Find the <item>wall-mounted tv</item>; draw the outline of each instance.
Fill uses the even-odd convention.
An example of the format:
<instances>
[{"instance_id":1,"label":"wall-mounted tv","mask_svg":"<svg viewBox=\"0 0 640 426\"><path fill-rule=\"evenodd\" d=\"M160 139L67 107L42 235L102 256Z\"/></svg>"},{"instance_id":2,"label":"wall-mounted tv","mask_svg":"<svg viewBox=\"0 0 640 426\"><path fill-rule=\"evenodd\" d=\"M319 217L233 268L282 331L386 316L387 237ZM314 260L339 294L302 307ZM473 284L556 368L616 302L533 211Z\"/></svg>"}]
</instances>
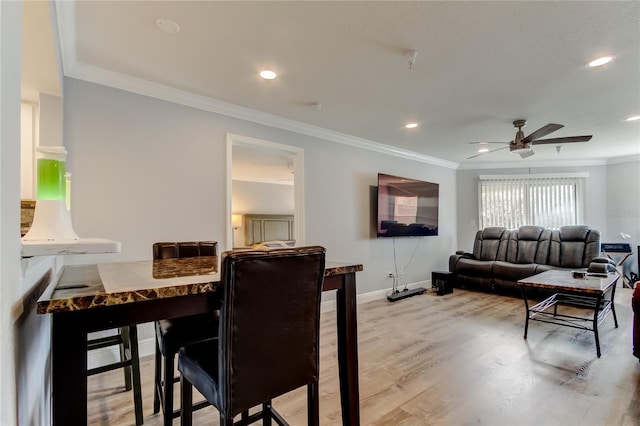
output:
<instances>
[{"instance_id":1,"label":"wall-mounted tv","mask_svg":"<svg viewBox=\"0 0 640 426\"><path fill-rule=\"evenodd\" d=\"M438 224L439 184L379 173L378 177L377 200L378 205L377 214L377 237L416 236L433 236L438 235Z\"/></svg>"}]
</instances>

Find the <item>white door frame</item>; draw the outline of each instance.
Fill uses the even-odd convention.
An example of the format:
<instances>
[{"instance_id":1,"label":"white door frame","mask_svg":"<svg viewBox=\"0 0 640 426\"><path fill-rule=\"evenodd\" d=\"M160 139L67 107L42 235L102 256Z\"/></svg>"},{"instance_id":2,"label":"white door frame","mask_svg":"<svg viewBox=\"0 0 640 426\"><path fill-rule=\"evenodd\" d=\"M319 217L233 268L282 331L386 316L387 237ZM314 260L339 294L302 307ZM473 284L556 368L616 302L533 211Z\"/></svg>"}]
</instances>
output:
<instances>
[{"instance_id":1,"label":"white door frame","mask_svg":"<svg viewBox=\"0 0 640 426\"><path fill-rule=\"evenodd\" d=\"M227 225L226 238L226 245L230 250L233 246L232 215L232 156L233 146L256 147L284 152L291 156L293 160L294 184L294 237L297 246L301 246L305 244L304 208L304 152L303 148L268 141L245 136L228 133L226 151L227 161L227 214L226 221Z\"/></svg>"}]
</instances>

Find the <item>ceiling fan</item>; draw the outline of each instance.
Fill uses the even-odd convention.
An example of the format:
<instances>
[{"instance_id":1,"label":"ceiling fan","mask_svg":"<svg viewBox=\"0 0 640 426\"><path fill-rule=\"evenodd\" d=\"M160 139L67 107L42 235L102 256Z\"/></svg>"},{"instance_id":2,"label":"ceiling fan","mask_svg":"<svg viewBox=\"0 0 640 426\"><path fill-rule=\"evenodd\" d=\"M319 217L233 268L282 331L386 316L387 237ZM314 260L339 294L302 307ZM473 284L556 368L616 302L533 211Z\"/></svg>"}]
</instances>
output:
<instances>
[{"instance_id":1,"label":"ceiling fan","mask_svg":"<svg viewBox=\"0 0 640 426\"><path fill-rule=\"evenodd\" d=\"M518 119L513 122L514 127L518 128L515 138L510 142L471 142L471 144L480 144L497 143L506 144L507 146L474 155L467 158L469 159L500 150L509 148L510 152L519 154L523 159L533 155L532 145L555 144L578 142L588 142L592 137L592 135L582 136L575 136L544 139L538 139L547 135L564 127L563 125L559 124L550 123L542 127L525 137L522 129L526 124L526 120L522 119Z\"/></svg>"}]
</instances>

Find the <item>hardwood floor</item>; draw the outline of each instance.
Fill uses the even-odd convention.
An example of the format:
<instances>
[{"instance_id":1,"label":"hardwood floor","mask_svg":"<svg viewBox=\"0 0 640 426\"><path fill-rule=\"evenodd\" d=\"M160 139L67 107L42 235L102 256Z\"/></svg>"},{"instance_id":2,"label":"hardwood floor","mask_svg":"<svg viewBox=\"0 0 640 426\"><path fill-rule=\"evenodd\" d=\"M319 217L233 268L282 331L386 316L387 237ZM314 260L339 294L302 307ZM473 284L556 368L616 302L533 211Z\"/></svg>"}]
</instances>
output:
<instances>
[{"instance_id":1,"label":"hardwood floor","mask_svg":"<svg viewBox=\"0 0 640 426\"><path fill-rule=\"evenodd\" d=\"M602 358L596 357L593 333L536 322L530 323L528 340L523 340L524 306L521 299L456 289L453 294L439 296L429 293L393 303L377 301L358 306L361 425L640 425L640 363L633 357L631 348L632 316L630 305L631 289L617 288L616 300L619 328L614 328L612 316L608 317L600 327ZM134 425L132 394L123 390L123 379L120 370L89 378L89 422L93 425ZM320 412L322 425L341 425L336 357L335 312L322 314L321 341ZM273 405L293 425L306 425L306 392L303 388L275 400ZM160 415L152 415L153 357L144 357L142 364L145 425L161 425ZM218 414L214 408L208 407L194 413L194 425L218 425Z\"/></svg>"}]
</instances>

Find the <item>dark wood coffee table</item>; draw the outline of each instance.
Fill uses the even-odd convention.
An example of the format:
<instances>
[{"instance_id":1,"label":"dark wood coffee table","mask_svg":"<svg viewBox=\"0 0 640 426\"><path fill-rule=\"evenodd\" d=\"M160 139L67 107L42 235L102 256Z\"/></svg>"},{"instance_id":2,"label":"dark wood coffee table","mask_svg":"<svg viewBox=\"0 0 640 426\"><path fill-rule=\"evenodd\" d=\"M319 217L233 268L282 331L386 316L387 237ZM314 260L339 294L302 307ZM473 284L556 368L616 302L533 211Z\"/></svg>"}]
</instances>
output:
<instances>
[{"instance_id":1,"label":"dark wood coffee table","mask_svg":"<svg viewBox=\"0 0 640 426\"><path fill-rule=\"evenodd\" d=\"M529 320L533 320L580 329L594 331L597 355L601 356L598 327L611 312L613 314L614 324L617 329L618 325L614 303L615 290L619 275L614 273L606 274L589 274L584 278L573 278L571 271L550 270L518 281L525 305L526 315L524 338L527 338ZM530 307L525 288L549 289L554 291L553 295ZM582 307L593 311L592 317L583 317L558 313L558 305L566 305Z\"/></svg>"}]
</instances>

